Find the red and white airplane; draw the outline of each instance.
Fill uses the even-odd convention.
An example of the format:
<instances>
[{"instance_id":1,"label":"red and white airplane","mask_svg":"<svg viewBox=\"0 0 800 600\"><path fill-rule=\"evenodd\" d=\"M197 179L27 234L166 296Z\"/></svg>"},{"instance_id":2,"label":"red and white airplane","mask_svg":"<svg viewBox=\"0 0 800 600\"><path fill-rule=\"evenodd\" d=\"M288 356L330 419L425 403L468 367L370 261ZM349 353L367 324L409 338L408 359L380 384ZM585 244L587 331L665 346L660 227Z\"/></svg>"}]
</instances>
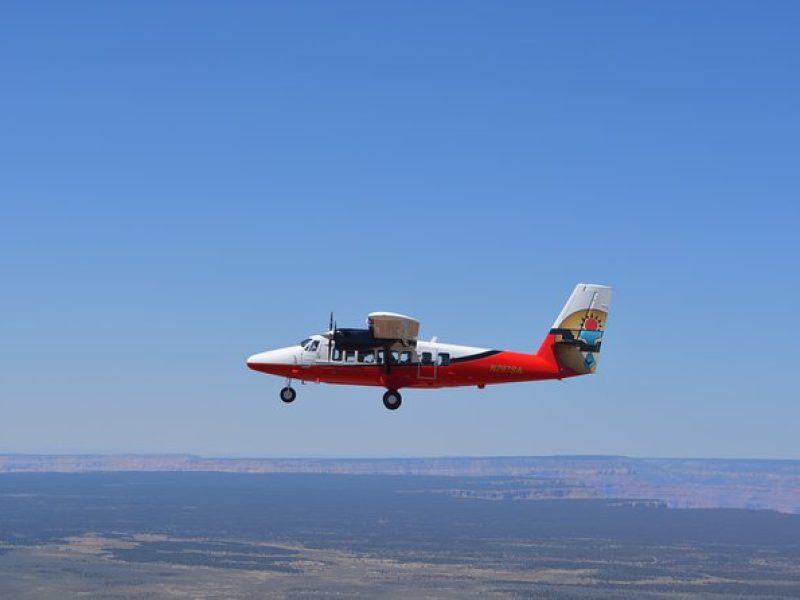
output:
<instances>
[{"instance_id":1,"label":"red and white airplane","mask_svg":"<svg viewBox=\"0 0 800 600\"><path fill-rule=\"evenodd\" d=\"M382 400L386 408L392 410L399 408L403 399L398 390L405 388L435 388L465 386L483 387L492 384L566 378L595 372L607 319L611 287L583 283L577 285L537 352L532 354L442 343L435 338L430 341L418 340L419 322L411 317L389 312L375 312L368 315L367 329L337 329L332 316L329 332L307 337L297 345L255 354L247 359L247 366L254 370L287 378L287 385L280 392L280 399L289 404L297 397L291 381L374 386L387 388Z\"/></svg>"}]
</instances>

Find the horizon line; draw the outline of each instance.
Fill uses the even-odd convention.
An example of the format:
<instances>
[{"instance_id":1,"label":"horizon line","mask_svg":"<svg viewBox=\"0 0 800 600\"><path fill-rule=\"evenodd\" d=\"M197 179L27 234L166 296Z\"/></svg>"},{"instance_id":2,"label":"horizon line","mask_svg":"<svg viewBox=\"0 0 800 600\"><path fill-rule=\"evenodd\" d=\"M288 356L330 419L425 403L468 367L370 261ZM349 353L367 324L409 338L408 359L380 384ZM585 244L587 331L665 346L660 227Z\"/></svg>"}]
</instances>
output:
<instances>
[{"instance_id":1,"label":"horizon line","mask_svg":"<svg viewBox=\"0 0 800 600\"><path fill-rule=\"evenodd\" d=\"M750 457L680 456L644 456L617 454L568 454L516 455L436 455L402 456L300 456L205 455L188 452L8 452L0 451L0 458L10 457L51 458L106 457L110 458L121 457L155 458L159 457L188 458L204 460L249 461L391 461L402 460L406 461L437 460L507 460L530 459L617 459L640 460L690 460L788 462L800 462L800 458Z\"/></svg>"}]
</instances>

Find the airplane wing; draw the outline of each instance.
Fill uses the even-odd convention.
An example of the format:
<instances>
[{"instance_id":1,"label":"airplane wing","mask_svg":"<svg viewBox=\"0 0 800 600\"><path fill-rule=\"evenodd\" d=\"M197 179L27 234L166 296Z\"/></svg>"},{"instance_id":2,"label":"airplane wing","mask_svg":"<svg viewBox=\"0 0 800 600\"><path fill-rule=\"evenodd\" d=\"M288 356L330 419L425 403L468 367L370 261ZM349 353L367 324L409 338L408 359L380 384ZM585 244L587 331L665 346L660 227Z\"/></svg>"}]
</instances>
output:
<instances>
[{"instance_id":1,"label":"airplane wing","mask_svg":"<svg viewBox=\"0 0 800 600\"><path fill-rule=\"evenodd\" d=\"M373 337L376 339L395 340L401 340L406 346L410 343L415 345L419 334L419 321L411 317L395 313L387 312L373 312L368 315L367 322Z\"/></svg>"}]
</instances>

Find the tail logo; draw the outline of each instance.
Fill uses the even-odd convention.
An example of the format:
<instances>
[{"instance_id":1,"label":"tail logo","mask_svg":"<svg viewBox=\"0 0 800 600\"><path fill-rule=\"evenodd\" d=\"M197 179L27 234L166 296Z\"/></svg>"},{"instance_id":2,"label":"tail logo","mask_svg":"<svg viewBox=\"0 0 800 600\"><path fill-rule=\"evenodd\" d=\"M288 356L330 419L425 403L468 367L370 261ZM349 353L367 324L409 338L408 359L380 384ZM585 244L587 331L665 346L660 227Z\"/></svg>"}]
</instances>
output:
<instances>
[{"instance_id":1,"label":"tail logo","mask_svg":"<svg viewBox=\"0 0 800 600\"><path fill-rule=\"evenodd\" d=\"M594 372L597 366L597 355L601 348L605 322L607 316L605 312L595 309L577 311L571 314L561 322L559 327L552 329L551 333L556 335L557 352L562 362L577 373L587 373Z\"/></svg>"},{"instance_id":2,"label":"tail logo","mask_svg":"<svg viewBox=\"0 0 800 600\"><path fill-rule=\"evenodd\" d=\"M601 328L601 322L599 316L586 316L583 320L577 339L583 342L588 347L594 349L599 350L599 344L603 335L603 332Z\"/></svg>"},{"instance_id":3,"label":"tail logo","mask_svg":"<svg viewBox=\"0 0 800 600\"><path fill-rule=\"evenodd\" d=\"M603 335L603 326L605 318L605 312L597 310L581 311L572 314L561 323L560 327L552 329L550 332L559 336L557 341L571 343L579 347L583 352L599 352Z\"/></svg>"}]
</instances>

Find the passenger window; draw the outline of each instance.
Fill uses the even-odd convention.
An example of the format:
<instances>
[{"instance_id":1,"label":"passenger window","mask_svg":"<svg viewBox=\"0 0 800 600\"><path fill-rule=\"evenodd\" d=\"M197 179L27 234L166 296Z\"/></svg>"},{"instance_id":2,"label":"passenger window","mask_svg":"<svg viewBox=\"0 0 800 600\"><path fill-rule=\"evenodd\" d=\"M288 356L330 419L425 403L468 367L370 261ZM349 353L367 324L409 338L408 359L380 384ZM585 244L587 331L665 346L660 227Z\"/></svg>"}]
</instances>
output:
<instances>
[{"instance_id":1,"label":"passenger window","mask_svg":"<svg viewBox=\"0 0 800 600\"><path fill-rule=\"evenodd\" d=\"M400 355L400 361L399 359L400 364L411 364L411 352L409 351L403 351Z\"/></svg>"},{"instance_id":2,"label":"passenger window","mask_svg":"<svg viewBox=\"0 0 800 600\"><path fill-rule=\"evenodd\" d=\"M334 348L332 355L333 360L336 361L341 361L342 359L342 353L338 348Z\"/></svg>"},{"instance_id":3,"label":"passenger window","mask_svg":"<svg viewBox=\"0 0 800 600\"><path fill-rule=\"evenodd\" d=\"M377 353L377 364L383 364L384 362L384 351L380 349Z\"/></svg>"},{"instance_id":4,"label":"passenger window","mask_svg":"<svg viewBox=\"0 0 800 600\"><path fill-rule=\"evenodd\" d=\"M426 365L432 365L433 363L432 353L430 352L422 352L421 355L421 364Z\"/></svg>"},{"instance_id":5,"label":"passenger window","mask_svg":"<svg viewBox=\"0 0 800 600\"><path fill-rule=\"evenodd\" d=\"M399 360L399 353L396 351L391 351L390 355L390 359L392 363L396 364Z\"/></svg>"},{"instance_id":6,"label":"passenger window","mask_svg":"<svg viewBox=\"0 0 800 600\"><path fill-rule=\"evenodd\" d=\"M356 354L354 350L350 350L345 352L345 362L350 363L354 363L356 358Z\"/></svg>"},{"instance_id":7,"label":"passenger window","mask_svg":"<svg viewBox=\"0 0 800 600\"><path fill-rule=\"evenodd\" d=\"M359 351L359 362L367 364L374 364L375 360L375 355L373 351Z\"/></svg>"},{"instance_id":8,"label":"passenger window","mask_svg":"<svg viewBox=\"0 0 800 600\"><path fill-rule=\"evenodd\" d=\"M439 353L438 358L438 364L441 366L446 366L450 364L450 354L448 353Z\"/></svg>"}]
</instances>

